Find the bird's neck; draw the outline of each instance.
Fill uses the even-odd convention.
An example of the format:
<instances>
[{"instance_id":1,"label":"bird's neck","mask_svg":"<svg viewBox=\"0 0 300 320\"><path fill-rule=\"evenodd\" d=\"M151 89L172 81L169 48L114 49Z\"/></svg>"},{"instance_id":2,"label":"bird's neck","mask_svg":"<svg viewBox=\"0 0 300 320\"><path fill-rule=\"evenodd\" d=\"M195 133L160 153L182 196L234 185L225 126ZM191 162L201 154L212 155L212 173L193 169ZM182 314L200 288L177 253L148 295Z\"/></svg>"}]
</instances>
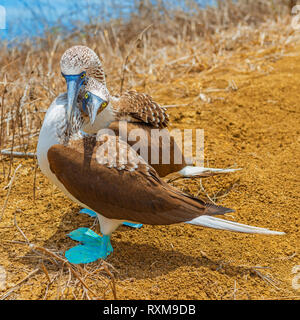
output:
<instances>
[{"instance_id":1,"label":"bird's neck","mask_svg":"<svg viewBox=\"0 0 300 320\"><path fill-rule=\"evenodd\" d=\"M60 144L62 135L65 133L67 126L67 117L66 113L67 99L67 94L65 93L58 96L52 103L48 109L43 122L40 132L38 144L37 149L37 153L43 154L47 154L48 149L55 144Z\"/></svg>"},{"instance_id":2,"label":"bird's neck","mask_svg":"<svg viewBox=\"0 0 300 320\"><path fill-rule=\"evenodd\" d=\"M40 131L38 147L41 147L48 150L52 145L57 144L65 144L68 140L71 135L78 132L82 129L82 123L80 118L73 120L73 124L71 130L68 125L66 107L67 109L67 93L63 93L56 98L52 103L48 109L44 119L42 127Z\"/></svg>"},{"instance_id":3,"label":"bird's neck","mask_svg":"<svg viewBox=\"0 0 300 320\"><path fill-rule=\"evenodd\" d=\"M48 150L54 145L63 143L61 136L66 133L67 127L67 117L66 113L67 103L67 93L65 93L60 95L56 98L48 109L40 132L37 148L37 158L39 166L44 175L53 183L59 187L68 197L82 206L85 206L81 203L67 191L63 184L60 182L50 169L48 157Z\"/></svg>"}]
</instances>

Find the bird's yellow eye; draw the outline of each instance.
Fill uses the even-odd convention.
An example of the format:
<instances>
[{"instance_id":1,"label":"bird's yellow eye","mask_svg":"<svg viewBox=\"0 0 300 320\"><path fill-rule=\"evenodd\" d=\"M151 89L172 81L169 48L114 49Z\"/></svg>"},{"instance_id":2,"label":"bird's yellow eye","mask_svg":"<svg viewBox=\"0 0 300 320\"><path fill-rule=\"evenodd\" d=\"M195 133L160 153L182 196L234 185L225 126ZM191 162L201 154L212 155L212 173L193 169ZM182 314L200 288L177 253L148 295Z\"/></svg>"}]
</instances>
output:
<instances>
[{"instance_id":1,"label":"bird's yellow eye","mask_svg":"<svg viewBox=\"0 0 300 320\"><path fill-rule=\"evenodd\" d=\"M89 95L87 92L85 95L85 99L88 99Z\"/></svg>"},{"instance_id":2,"label":"bird's yellow eye","mask_svg":"<svg viewBox=\"0 0 300 320\"><path fill-rule=\"evenodd\" d=\"M107 102L102 102L101 107L103 109L107 106Z\"/></svg>"},{"instance_id":3,"label":"bird's yellow eye","mask_svg":"<svg viewBox=\"0 0 300 320\"><path fill-rule=\"evenodd\" d=\"M86 75L87 74L82 74L81 77L82 80Z\"/></svg>"}]
</instances>

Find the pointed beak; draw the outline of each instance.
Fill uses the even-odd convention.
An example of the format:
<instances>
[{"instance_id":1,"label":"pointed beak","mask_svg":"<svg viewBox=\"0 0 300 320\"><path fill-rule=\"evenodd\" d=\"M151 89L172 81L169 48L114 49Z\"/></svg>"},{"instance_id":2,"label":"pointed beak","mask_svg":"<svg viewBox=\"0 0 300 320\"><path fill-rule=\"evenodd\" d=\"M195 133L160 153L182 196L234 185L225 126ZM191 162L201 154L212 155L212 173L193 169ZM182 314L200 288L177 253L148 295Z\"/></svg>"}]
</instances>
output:
<instances>
[{"instance_id":1,"label":"pointed beak","mask_svg":"<svg viewBox=\"0 0 300 320\"><path fill-rule=\"evenodd\" d=\"M98 112L99 109L101 105L101 101L100 103L98 98L97 100L97 97L93 95L91 95L89 102L87 106L87 109L90 121L90 124L93 125L96 119Z\"/></svg>"},{"instance_id":2,"label":"pointed beak","mask_svg":"<svg viewBox=\"0 0 300 320\"><path fill-rule=\"evenodd\" d=\"M77 98L79 90L77 81L72 79L68 79L67 82L67 93L68 99L67 114L67 118L69 122L72 120L74 112L74 110L76 107Z\"/></svg>"}]
</instances>

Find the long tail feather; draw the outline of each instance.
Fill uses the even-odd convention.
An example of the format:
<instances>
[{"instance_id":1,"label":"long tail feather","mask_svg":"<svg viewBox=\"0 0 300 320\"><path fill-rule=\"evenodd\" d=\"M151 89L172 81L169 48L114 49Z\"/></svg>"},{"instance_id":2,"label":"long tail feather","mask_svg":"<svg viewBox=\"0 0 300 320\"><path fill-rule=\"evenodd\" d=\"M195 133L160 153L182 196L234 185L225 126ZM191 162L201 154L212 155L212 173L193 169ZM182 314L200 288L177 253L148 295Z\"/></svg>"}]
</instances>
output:
<instances>
[{"instance_id":1,"label":"long tail feather","mask_svg":"<svg viewBox=\"0 0 300 320\"><path fill-rule=\"evenodd\" d=\"M223 174L232 173L239 170L243 170L241 168L233 169L230 168L226 169L215 168L211 168L192 166L187 166L177 172L173 173L172 173L163 178L165 179L164 180L168 182L172 182L178 179L185 178L202 178Z\"/></svg>"},{"instance_id":2,"label":"long tail feather","mask_svg":"<svg viewBox=\"0 0 300 320\"><path fill-rule=\"evenodd\" d=\"M184 177L191 177L195 176L204 177L211 176L219 174L231 173L242 169L239 168L235 169L231 169L209 168L193 166L187 166L178 172Z\"/></svg>"},{"instance_id":3,"label":"long tail feather","mask_svg":"<svg viewBox=\"0 0 300 320\"><path fill-rule=\"evenodd\" d=\"M256 227L243 224L218 218L210 216L204 215L202 215L190 221L184 223L186 223L196 225L198 225L211 228L232 231L236 232L251 233L261 234L276 235L281 235L285 234L284 232L274 231L264 228Z\"/></svg>"}]
</instances>

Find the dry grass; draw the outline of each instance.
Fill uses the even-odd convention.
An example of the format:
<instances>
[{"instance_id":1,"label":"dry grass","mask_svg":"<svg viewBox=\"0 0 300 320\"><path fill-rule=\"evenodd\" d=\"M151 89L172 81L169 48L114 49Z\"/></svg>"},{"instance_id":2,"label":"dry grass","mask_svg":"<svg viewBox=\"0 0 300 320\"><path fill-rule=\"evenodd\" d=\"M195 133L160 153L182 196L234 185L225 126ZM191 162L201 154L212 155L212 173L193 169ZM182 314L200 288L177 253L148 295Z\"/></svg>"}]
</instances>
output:
<instances>
[{"instance_id":1,"label":"dry grass","mask_svg":"<svg viewBox=\"0 0 300 320\"><path fill-rule=\"evenodd\" d=\"M91 47L102 57L110 88L118 93L124 79L126 88L134 87L149 91L153 82L167 83L186 74L198 72L211 73L220 66L239 68L241 72L259 69L263 63L264 57L257 54L259 50L268 49L272 57L272 48L280 46L284 47L294 41L296 36L290 26L289 7L282 1L252 1L240 0L237 5L228 0L219 2L219 8L209 8L205 10L194 9L191 14L180 11L167 11L162 2L157 8L144 1L140 2L138 14L133 14L129 22L114 20L107 24L88 25L67 35L48 32L45 37L27 41L10 49L4 43L0 48L1 59L0 86L1 119L0 138L1 148L13 148L25 153L33 147L40 129L44 114L51 102L64 89L64 79L60 76L59 61L62 54L69 46L79 43ZM257 56L252 60L248 58L243 60L242 54L250 50ZM241 57L238 66L235 61L231 64L230 59L239 52ZM136 42L137 36L145 29L140 41ZM10 177L11 169L3 176Z\"/></svg>"},{"instance_id":2,"label":"dry grass","mask_svg":"<svg viewBox=\"0 0 300 320\"><path fill-rule=\"evenodd\" d=\"M67 35L48 32L43 39L28 40L18 47L8 48L4 43L0 48L0 100L1 106L0 149L10 150L12 154L1 153L0 183L5 182L8 188L1 215L5 214L5 208L16 170L17 162L13 156L13 151L18 151L24 154L35 151L38 134L46 111L51 102L65 88L64 79L60 76L59 61L62 54L70 45L83 44L92 48L102 57L110 90L116 92L133 87L151 94L162 104L169 105L168 96L176 97L179 105L190 105L186 101L186 97L193 97L207 103L222 98L221 93L239 89L233 80L215 87L203 88L200 84L192 90L173 87L168 88L169 83L200 72L204 80L207 75L218 77L218 73L224 70L232 70L247 74L251 73L266 74L271 68L268 62L273 62L286 54L286 49L297 43L300 35L291 28L289 15L291 2L287 4L283 1L252 1L240 0L237 5L229 1L220 2L218 8L209 8L205 10L195 10L190 14L180 11L167 11L162 2L158 7L154 7L141 0L138 14L133 14L128 22L115 20L105 24L88 25ZM37 268L31 271L13 287L2 295L3 299L17 297L17 292L26 281L37 273L44 273L48 282L45 288L43 298L48 299L48 289L55 283L57 288L56 299L87 299L104 298L113 291L113 297L118 298L114 285L114 268L104 261L81 268L72 266L58 252L30 243L23 232L25 240L10 244L17 246L26 246L36 263ZM227 186L221 194L217 190L211 197L215 201L227 194L232 186ZM168 92L151 90L158 83L163 83ZM96 294L93 288L98 285L103 288L102 295ZM205 188L201 185L198 191L206 194ZM144 29L140 40L136 42L137 37ZM15 219L14 227L21 233ZM35 167L34 160L31 167Z\"/></svg>"}]
</instances>

